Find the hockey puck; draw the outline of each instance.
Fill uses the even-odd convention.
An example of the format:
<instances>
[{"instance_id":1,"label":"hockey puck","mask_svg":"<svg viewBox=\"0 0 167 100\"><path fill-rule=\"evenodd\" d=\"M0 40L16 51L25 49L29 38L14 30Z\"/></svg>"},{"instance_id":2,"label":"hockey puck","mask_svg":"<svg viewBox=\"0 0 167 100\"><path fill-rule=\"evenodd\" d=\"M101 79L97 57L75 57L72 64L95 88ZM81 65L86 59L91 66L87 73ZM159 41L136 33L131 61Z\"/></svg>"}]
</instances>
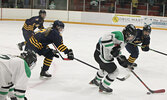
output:
<instances>
[{"instance_id":1,"label":"hockey puck","mask_svg":"<svg viewBox=\"0 0 167 100\"><path fill-rule=\"evenodd\" d=\"M152 93L148 92L146 93L149 95Z\"/></svg>"}]
</instances>

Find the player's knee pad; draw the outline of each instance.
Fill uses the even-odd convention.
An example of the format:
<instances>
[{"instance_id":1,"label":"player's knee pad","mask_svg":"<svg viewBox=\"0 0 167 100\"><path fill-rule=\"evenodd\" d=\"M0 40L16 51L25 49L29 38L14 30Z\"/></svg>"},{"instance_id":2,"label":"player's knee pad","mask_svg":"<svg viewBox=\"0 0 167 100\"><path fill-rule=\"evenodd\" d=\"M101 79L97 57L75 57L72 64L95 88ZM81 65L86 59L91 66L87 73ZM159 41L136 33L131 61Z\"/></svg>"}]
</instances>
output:
<instances>
[{"instance_id":1,"label":"player's knee pad","mask_svg":"<svg viewBox=\"0 0 167 100\"><path fill-rule=\"evenodd\" d=\"M97 75L100 75L98 76L103 77L108 74L105 70L99 69L99 72L98 70Z\"/></svg>"},{"instance_id":2,"label":"player's knee pad","mask_svg":"<svg viewBox=\"0 0 167 100\"><path fill-rule=\"evenodd\" d=\"M119 73L118 67L114 72L108 74L108 76L109 78L114 80L118 75Z\"/></svg>"},{"instance_id":3,"label":"player's knee pad","mask_svg":"<svg viewBox=\"0 0 167 100\"><path fill-rule=\"evenodd\" d=\"M104 66L100 66L103 67L104 70L108 73L113 73L117 68L116 64L114 62L110 63L105 63Z\"/></svg>"}]
</instances>

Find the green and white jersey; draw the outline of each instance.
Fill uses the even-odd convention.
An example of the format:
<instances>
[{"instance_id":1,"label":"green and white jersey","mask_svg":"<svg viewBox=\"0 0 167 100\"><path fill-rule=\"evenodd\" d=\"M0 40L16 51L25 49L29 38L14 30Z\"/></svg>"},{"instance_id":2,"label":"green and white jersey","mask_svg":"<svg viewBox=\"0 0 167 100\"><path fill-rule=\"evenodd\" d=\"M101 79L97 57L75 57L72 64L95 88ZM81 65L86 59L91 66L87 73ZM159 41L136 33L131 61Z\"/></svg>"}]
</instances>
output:
<instances>
[{"instance_id":1,"label":"green and white jersey","mask_svg":"<svg viewBox=\"0 0 167 100\"><path fill-rule=\"evenodd\" d=\"M27 64L24 60L20 58L15 56L5 55L0 55L0 93L1 97L3 94L3 96L7 95L10 89L11 88L2 88L5 87L10 87L12 83L13 85L14 83L14 89L17 91L14 91L14 95L19 98L24 98L25 93L23 92L20 93L20 92L16 90L26 91L27 86L29 78L30 78L31 74L31 72ZM4 100L2 99L0 99L0 100Z\"/></svg>"},{"instance_id":2,"label":"green and white jersey","mask_svg":"<svg viewBox=\"0 0 167 100\"><path fill-rule=\"evenodd\" d=\"M122 32L118 31L113 31L115 32L108 33L101 37L99 41L100 47L100 51L99 49L100 55L100 57L102 61L106 63L109 62L114 58L111 54L111 52L114 46L115 47L116 45L120 45L122 50L125 46L126 45L124 41L124 36Z\"/></svg>"}]
</instances>

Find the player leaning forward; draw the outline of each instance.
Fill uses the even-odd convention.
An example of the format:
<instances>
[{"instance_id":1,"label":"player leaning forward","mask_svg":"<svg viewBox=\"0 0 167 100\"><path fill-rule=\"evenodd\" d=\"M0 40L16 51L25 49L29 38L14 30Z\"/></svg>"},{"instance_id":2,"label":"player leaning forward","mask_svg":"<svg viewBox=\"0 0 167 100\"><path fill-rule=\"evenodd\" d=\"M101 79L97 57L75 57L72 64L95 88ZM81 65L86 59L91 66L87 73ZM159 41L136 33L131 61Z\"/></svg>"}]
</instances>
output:
<instances>
[{"instance_id":1,"label":"player leaning forward","mask_svg":"<svg viewBox=\"0 0 167 100\"><path fill-rule=\"evenodd\" d=\"M31 74L30 68L34 66L37 60L35 53L28 51L26 51L22 53L20 54L22 55L18 56L4 55L0 55L0 100L6 100L7 95L11 100L27 100L25 96L25 95L27 84Z\"/></svg>"},{"instance_id":2,"label":"player leaning forward","mask_svg":"<svg viewBox=\"0 0 167 100\"><path fill-rule=\"evenodd\" d=\"M118 58L117 59L120 65L126 68L127 68L131 67L128 62L128 61L124 55L121 55L121 54L120 50L124 48L126 44L126 43L130 42L134 40L136 36L136 29L134 25L132 24L128 24L123 30L123 32L117 31L112 32L104 35L105 36L102 36L96 46L96 51L95 49L94 57L97 63L99 64L100 68L97 73L95 77L90 83L91 84L95 84L93 85L99 86L99 92L105 92L109 93L113 91L109 86L115 79L119 73L119 71L116 64L114 62L114 58Z\"/></svg>"},{"instance_id":3,"label":"player leaning forward","mask_svg":"<svg viewBox=\"0 0 167 100\"><path fill-rule=\"evenodd\" d=\"M43 78L48 78L52 77L52 75L48 73L48 71L52 62L53 58L54 57L58 57L58 56L55 51L55 50L52 49L47 45L51 44L55 45L59 51L63 52L67 55L70 60L73 60L74 58L73 52L72 49L68 49L63 43L63 39L62 34L63 31L65 26L64 23L58 20L57 20L53 23L52 27L48 27L47 29L43 29L35 34L36 35L32 35L27 42L28 49L32 50L40 55L43 55L45 58L43 62L43 66L41 70L40 77Z\"/></svg>"}]
</instances>

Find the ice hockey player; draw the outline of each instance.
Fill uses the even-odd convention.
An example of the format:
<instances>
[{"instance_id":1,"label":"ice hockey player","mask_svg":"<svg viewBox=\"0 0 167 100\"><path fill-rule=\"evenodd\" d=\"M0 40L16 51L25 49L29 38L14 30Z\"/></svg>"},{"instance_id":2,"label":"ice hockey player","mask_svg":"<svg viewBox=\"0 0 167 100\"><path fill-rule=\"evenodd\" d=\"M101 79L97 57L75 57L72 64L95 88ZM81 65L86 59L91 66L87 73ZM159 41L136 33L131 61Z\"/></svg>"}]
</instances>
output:
<instances>
[{"instance_id":1,"label":"ice hockey player","mask_svg":"<svg viewBox=\"0 0 167 100\"><path fill-rule=\"evenodd\" d=\"M96 51L95 49L94 55L95 61L99 64L100 68L97 73L95 77L90 83L91 84L98 86L99 86L99 92L110 93L114 90L109 87L110 85L115 79L119 73L119 71L116 64L115 65L114 58L116 58L117 59L120 65L126 68L130 68L132 67L128 65L128 61L125 56L121 54L121 49L123 49L125 47L126 43L130 42L134 40L136 36L136 29L134 25L132 24L128 24L123 30L122 32L118 31L116 31L106 34L99 39L99 41L96 46Z\"/></svg>"},{"instance_id":2,"label":"ice hockey player","mask_svg":"<svg viewBox=\"0 0 167 100\"><path fill-rule=\"evenodd\" d=\"M4 55L0 55L0 100L6 100L7 96L12 100L27 100L25 96L26 89L28 81L31 75L30 67L31 69L35 64L37 60L35 53L30 51L24 51L20 56Z\"/></svg>"},{"instance_id":3,"label":"ice hockey player","mask_svg":"<svg viewBox=\"0 0 167 100\"><path fill-rule=\"evenodd\" d=\"M60 57L56 54L55 50L49 48L48 45L50 44L54 44L57 48L59 51L63 52L67 55L70 60L73 60L74 57L73 52L72 50L67 48L63 43L62 33L64 29L64 23L58 20L54 21L54 22L52 27L48 27L47 29L43 29L35 34L36 35L32 35L30 39L29 37L29 40L26 45L28 45L29 49L33 50L34 51L40 55L42 55L46 58L44 60L42 69L40 75L41 78L50 78L52 75L47 72L52 62L54 56L55 57Z\"/></svg>"},{"instance_id":4,"label":"ice hockey player","mask_svg":"<svg viewBox=\"0 0 167 100\"><path fill-rule=\"evenodd\" d=\"M42 29L44 29L43 22L44 24L44 20L46 16L46 11L44 10L40 10L39 12L39 16L37 16L31 17L31 18L26 20L24 24L22 29L24 38L25 40L25 42L18 43L18 46L21 51L23 50L23 47L26 43L27 39L28 39L34 34L34 30L37 28L41 30ZM27 46L25 49L26 51Z\"/></svg>"},{"instance_id":5,"label":"ice hockey player","mask_svg":"<svg viewBox=\"0 0 167 100\"><path fill-rule=\"evenodd\" d=\"M126 45L126 49L130 54L130 55L128 59L129 63L134 66L136 67L137 65L138 64L134 63L137 58L138 58L139 52L138 46L134 45L137 44L142 44L142 46L141 50L146 52L149 51L150 37L151 29L150 25L145 25L143 28L143 30L139 29L137 29L137 35L134 41L131 42L133 43L129 43Z\"/></svg>"}]
</instances>

